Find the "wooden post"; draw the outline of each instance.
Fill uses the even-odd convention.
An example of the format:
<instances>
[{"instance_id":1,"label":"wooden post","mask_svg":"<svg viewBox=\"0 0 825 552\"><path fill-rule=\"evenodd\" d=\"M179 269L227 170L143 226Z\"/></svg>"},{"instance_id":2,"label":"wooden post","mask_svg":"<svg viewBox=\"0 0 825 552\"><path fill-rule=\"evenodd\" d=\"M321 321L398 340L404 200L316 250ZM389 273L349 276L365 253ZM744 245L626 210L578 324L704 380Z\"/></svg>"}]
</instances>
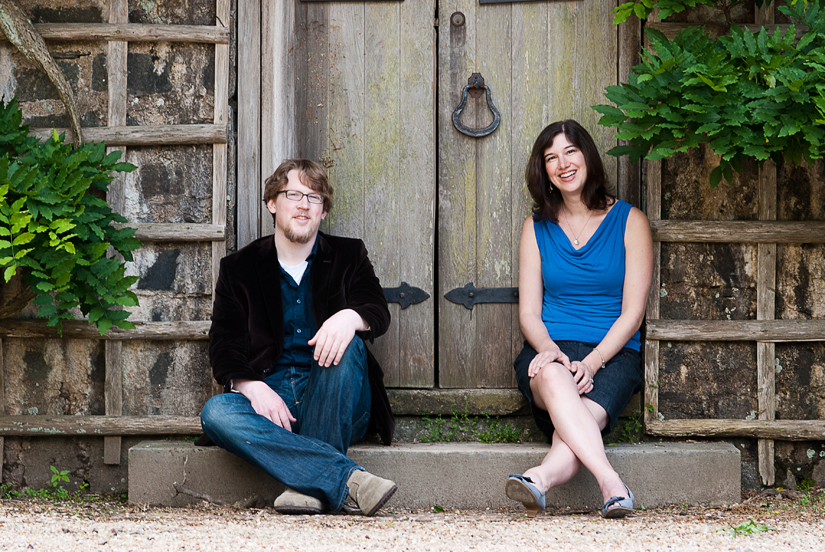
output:
<instances>
[{"instance_id":1,"label":"wooden post","mask_svg":"<svg viewBox=\"0 0 825 552\"><path fill-rule=\"evenodd\" d=\"M0 415L5 415L5 398L4 371L3 341L0 338ZM4 437L0 434L0 484L4 483L3 482L4 449Z\"/></svg>"},{"instance_id":2,"label":"wooden post","mask_svg":"<svg viewBox=\"0 0 825 552\"><path fill-rule=\"evenodd\" d=\"M773 320L775 315L776 244L758 244L757 292L757 320ZM758 418L762 420L774 420L776 407L775 394L775 343L757 342ZM776 167L772 160L767 160L759 171L759 220L776 220L777 212ZM758 462L760 476L764 485L773 485L775 481L774 451L774 440L760 439L758 443ZM775 22L774 11L776 3L772 2L755 9L755 24L767 25Z\"/></svg>"},{"instance_id":3,"label":"wooden post","mask_svg":"<svg viewBox=\"0 0 825 552\"><path fill-rule=\"evenodd\" d=\"M128 43L123 41L111 41L107 43L108 89L108 111L107 126L125 126L127 105L127 63ZM104 398L106 415L122 415L122 341L108 340L104 343L105 351L105 375ZM121 175L110 183L107 200L115 212L123 215L125 207L124 177ZM121 448L121 436L104 437L104 464L120 464ZM128 0L112 0L109 7L109 24L128 24ZM115 148L109 147L106 152L121 150L125 161L126 147Z\"/></svg>"},{"instance_id":4,"label":"wooden post","mask_svg":"<svg viewBox=\"0 0 825 552\"><path fill-rule=\"evenodd\" d=\"M630 69L640 61L641 38L641 21L636 17L630 17L628 20L618 26L619 40L619 53L618 66L620 83L627 82ZM618 198L640 208L640 170L642 163L631 164L628 156L621 156L618 161L617 194ZM618 145L628 145L630 142L620 140Z\"/></svg>"},{"instance_id":5,"label":"wooden post","mask_svg":"<svg viewBox=\"0 0 825 552\"><path fill-rule=\"evenodd\" d=\"M658 421L659 350L660 346L659 340L649 340L645 335L644 350L644 400L643 407L645 428ZM646 214L651 222L661 220L661 161L649 161L645 161L646 169ZM646 320L658 320L660 316L661 256L661 242L653 241L653 258L652 277L646 312ZM659 8L655 8L647 18L648 23L655 21L658 15ZM645 43L648 48L650 43Z\"/></svg>"},{"instance_id":6,"label":"wooden post","mask_svg":"<svg viewBox=\"0 0 825 552\"><path fill-rule=\"evenodd\" d=\"M215 44L215 74L214 125L228 125L229 94L229 44ZM227 214L227 143L220 144L216 143L213 147L213 200L212 209L214 225L225 226ZM226 241L212 241L212 276L213 302L214 300L214 287L218 278L221 259L226 255ZM220 27L226 27L230 25L230 0L216 0L216 25ZM213 394L220 394L224 390L213 380ZM244 182L240 184L245 187L248 183Z\"/></svg>"},{"instance_id":7,"label":"wooden post","mask_svg":"<svg viewBox=\"0 0 825 552\"><path fill-rule=\"evenodd\" d=\"M773 244L758 244L757 291L757 320L774 320L775 310L776 258L777 245ZM758 415L759 420L774 420L776 407L775 390L775 342L757 342ZM767 160L759 171L759 220L775 220L777 215L776 167L772 160ZM758 443L758 459L760 476L764 485L773 485L775 481L774 458L774 444L772 440L760 439Z\"/></svg>"},{"instance_id":8,"label":"wooden post","mask_svg":"<svg viewBox=\"0 0 825 552\"><path fill-rule=\"evenodd\" d=\"M238 101L237 160L237 248L243 247L261 235L259 215L261 208L261 84L262 80L261 53L261 5L259 0L245 0L238 4L237 36L244 38L238 41L237 87Z\"/></svg>"}]
</instances>

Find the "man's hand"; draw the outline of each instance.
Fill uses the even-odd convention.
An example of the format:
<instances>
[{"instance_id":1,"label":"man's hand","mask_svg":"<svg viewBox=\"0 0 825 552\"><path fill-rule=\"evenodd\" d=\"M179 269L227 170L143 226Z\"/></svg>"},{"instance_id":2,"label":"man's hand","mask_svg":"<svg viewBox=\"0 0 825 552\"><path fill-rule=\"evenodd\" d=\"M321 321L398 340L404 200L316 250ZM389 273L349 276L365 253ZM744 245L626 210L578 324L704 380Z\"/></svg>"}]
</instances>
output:
<instances>
[{"instance_id":1,"label":"man's hand","mask_svg":"<svg viewBox=\"0 0 825 552\"><path fill-rule=\"evenodd\" d=\"M291 422L297 421L291 414L283 399L263 381L247 380L235 380L233 383L233 388L245 396L250 402L256 413L268 419L277 425L291 432Z\"/></svg>"},{"instance_id":2,"label":"man's hand","mask_svg":"<svg viewBox=\"0 0 825 552\"><path fill-rule=\"evenodd\" d=\"M327 319L312 339L308 340L308 345L314 346L314 359L322 366L327 367L338 364L354 336L356 331L364 331L368 329L368 325L358 313L351 309L345 309L338 312Z\"/></svg>"}]
</instances>

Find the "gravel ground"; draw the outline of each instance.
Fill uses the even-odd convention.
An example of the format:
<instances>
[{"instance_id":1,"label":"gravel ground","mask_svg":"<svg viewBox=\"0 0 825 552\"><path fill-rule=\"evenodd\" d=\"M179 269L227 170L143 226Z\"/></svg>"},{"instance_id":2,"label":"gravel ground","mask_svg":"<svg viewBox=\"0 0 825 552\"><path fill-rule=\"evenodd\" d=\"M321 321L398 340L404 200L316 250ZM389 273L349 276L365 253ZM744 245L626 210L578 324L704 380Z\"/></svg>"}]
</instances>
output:
<instances>
[{"instance_id":1,"label":"gravel ground","mask_svg":"<svg viewBox=\"0 0 825 552\"><path fill-rule=\"evenodd\" d=\"M373 518L342 515L304 516L282 516L269 509L240 510L206 504L183 509L141 508L103 500L60 503L42 499L0 500L0 550L92 551L103 550L169 551L414 550L497 550L590 551L612 550L631 551L735 551L744 552L825 551L825 519L823 502L809 497L795 500L758 496L732 507L638 511L624 520L604 520L593 513L547 512L528 520L522 510L439 512L386 509ZM731 528L752 522L763 531L736 535Z\"/></svg>"}]
</instances>

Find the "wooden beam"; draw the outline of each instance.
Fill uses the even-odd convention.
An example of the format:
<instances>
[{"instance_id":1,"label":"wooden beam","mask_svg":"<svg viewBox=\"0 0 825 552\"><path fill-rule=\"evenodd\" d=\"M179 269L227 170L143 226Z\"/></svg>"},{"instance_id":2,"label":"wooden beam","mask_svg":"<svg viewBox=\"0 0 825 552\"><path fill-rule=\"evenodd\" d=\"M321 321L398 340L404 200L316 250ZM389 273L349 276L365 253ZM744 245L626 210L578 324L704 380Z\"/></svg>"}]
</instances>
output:
<instances>
[{"instance_id":1,"label":"wooden beam","mask_svg":"<svg viewBox=\"0 0 825 552\"><path fill-rule=\"evenodd\" d=\"M81 320L63 321L62 338L120 340L124 341L137 340L207 340L211 321L135 322L136 329L124 330L114 327L110 329L105 336L101 336L96 327ZM61 338L55 328L47 326L45 320L37 319L2 319L0 323L0 338Z\"/></svg>"},{"instance_id":2,"label":"wooden beam","mask_svg":"<svg viewBox=\"0 0 825 552\"><path fill-rule=\"evenodd\" d=\"M825 319L809 320L805 319L787 320L660 320L647 320L647 338L651 340L694 341L751 341L774 342L800 342L825 341Z\"/></svg>"},{"instance_id":3,"label":"wooden beam","mask_svg":"<svg viewBox=\"0 0 825 552\"><path fill-rule=\"evenodd\" d=\"M245 39L238 44L237 89L238 100L237 111L237 183L236 219L237 223L237 247L242 247L261 236L259 221L259 214L261 210L261 85L266 77L264 73L272 72L272 68L262 68L261 59L261 49L262 33L261 22L262 10L260 0L247 0L238 5L238 34Z\"/></svg>"},{"instance_id":4,"label":"wooden beam","mask_svg":"<svg viewBox=\"0 0 825 552\"><path fill-rule=\"evenodd\" d=\"M687 419L685 420L676 420L656 421L646 426L646 432L651 435L665 437L750 437L777 440L796 441L822 441L825 436L825 420L742 420L720 419Z\"/></svg>"},{"instance_id":5,"label":"wooden beam","mask_svg":"<svg viewBox=\"0 0 825 552\"><path fill-rule=\"evenodd\" d=\"M774 420L776 408L775 383L775 343L759 341L757 345L757 382L758 420ZM776 257L777 245L759 243L758 248L757 279L757 320L773 320L775 313ZM775 220L777 213L776 167L772 161L766 161L759 172L759 220ZM761 439L758 442L758 461L760 476L764 485L773 485L775 481L775 453L774 441Z\"/></svg>"},{"instance_id":6,"label":"wooden beam","mask_svg":"<svg viewBox=\"0 0 825 552\"><path fill-rule=\"evenodd\" d=\"M112 41L107 44L108 114L107 127L124 127L127 122L128 43L123 41ZM105 374L104 391L105 415L122 415L123 382L122 377L122 342L109 340L104 344L105 360ZM116 213L125 215L125 177L120 173L108 186L107 201ZM104 438L104 464L116 465L120 464L121 448L121 436ZM109 7L109 24L128 24L128 0L111 0ZM116 151L122 152L121 160L126 161L126 150L125 146L113 147L110 143L106 154ZM111 247L107 254L111 256L116 254Z\"/></svg>"},{"instance_id":7,"label":"wooden beam","mask_svg":"<svg viewBox=\"0 0 825 552\"><path fill-rule=\"evenodd\" d=\"M35 436L39 437L58 436L114 436L137 435L199 435L202 431L199 417L165 416L59 416L40 415L36 416L17 415L13 416L0 416L0 435L13 436Z\"/></svg>"},{"instance_id":8,"label":"wooden beam","mask_svg":"<svg viewBox=\"0 0 825 552\"><path fill-rule=\"evenodd\" d=\"M221 241L225 240L225 225L206 224L172 223L125 223L112 225L119 228L127 227L136 228L135 237L144 242L162 242Z\"/></svg>"},{"instance_id":9,"label":"wooden beam","mask_svg":"<svg viewBox=\"0 0 825 552\"><path fill-rule=\"evenodd\" d=\"M643 409L645 425L656 421L658 416L659 342L649 337L649 321L645 331L644 352L644 398ZM661 217L661 161L645 161L647 190L646 205L647 215L652 224L660 222ZM653 242L653 259L652 276L646 311L647 318L656 320L660 315L661 257L661 243Z\"/></svg>"},{"instance_id":10,"label":"wooden beam","mask_svg":"<svg viewBox=\"0 0 825 552\"><path fill-rule=\"evenodd\" d=\"M122 412L123 384L122 375L122 341L107 340L105 344L105 375L104 392L105 414L109 416L120 416ZM121 450L121 436L113 436L104 438L104 464L115 465L120 464Z\"/></svg>"},{"instance_id":11,"label":"wooden beam","mask_svg":"<svg viewBox=\"0 0 825 552\"><path fill-rule=\"evenodd\" d=\"M210 26L150 24L115 24L111 23L44 23L34 24L35 28L45 41L63 42L74 41L93 41L100 40L134 42L175 42L229 44L229 34L228 29ZM0 41L8 41L5 36L0 35Z\"/></svg>"},{"instance_id":12,"label":"wooden beam","mask_svg":"<svg viewBox=\"0 0 825 552\"><path fill-rule=\"evenodd\" d=\"M654 241L661 242L723 243L825 243L825 222L821 221L681 221L650 221Z\"/></svg>"},{"instance_id":13,"label":"wooden beam","mask_svg":"<svg viewBox=\"0 0 825 552\"><path fill-rule=\"evenodd\" d=\"M215 143L213 147L213 166L212 209L213 225L225 227L227 215L227 143ZM225 128L228 122L229 98L229 44L220 44L215 46L215 79L214 120L215 126L221 126ZM219 276L220 262L226 254L226 241L217 240L212 242L211 285L213 290ZM216 24L227 29L230 19L230 0L216 0Z\"/></svg>"},{"instance_id":14,"label":"wooden beam","mask_svg":"<svg viewBox=\"0 0 825 552\"><path fill-rule=\"evenodd\" d=\"M88 142L96 142L105 141L107 146L140 146L163 145L206 144L225 144L227 139L226 125L204 124L184 124L178 125L111 126L107 127L89 127L83 129L84 140ZM53 129L38 128L30 130L30 135L43 139L51 137ZM65 139L68 143L74 137L69 129L55 129L59 134L66 133Z\"/></svg>"},{"instance_id":15,"label":"wooden beam","mask_svg":"<svg viewBox=\"0 0 825 552\"><path fill-rule=\"evenodd\" d=\"M704 27L706 32L710 33L711 38L716 38L725 30L725 26L720 24L699 24L683 23L661 22L646 22L646 28L652 28L661 31L669 40L673 40L678 34L682 30L693 27ZM780 30L784 34L790 28L791 24L779 24L775 25L763 25L769 34L773 35L776 30ZM807 26L799 25L796 28L796 40L800 38L809 30ZM763 26L760 24L739 25L746 28L754 33L758 33ZM728 32L723 33L728 36L732 33Z\"/></svg>"},{"instance_id":16,"label":"wooden beam","mask_svg":"<svg viewBox=\"0 0 825 552\"><path fill-rule=\"evenodd\" d=\"M5 416L5 390L4 377L5 373L3 343L1 338L0 341L0 416ZM4 449L4 438L1 432L0 435L0 484L4 483L3 482Z\"/></svg>"},{"instance_id":17,"label":"wooden beam","mask_svg":"<svg viewBox=\"0 0 825 552\"><path fill-rule=\"evenodd\" d=\"M618 64L618 79L620 83L627 82L630 69L640 61L641 38L641 21L636 17L632 17L618 26L619 55ZM618 160L617 194L618 198L640 208L640 170L643 163L630 164L628 156L621 156ZM629 141L618 140L618 145L629 145Z\"/></svg>"}]
</instances>

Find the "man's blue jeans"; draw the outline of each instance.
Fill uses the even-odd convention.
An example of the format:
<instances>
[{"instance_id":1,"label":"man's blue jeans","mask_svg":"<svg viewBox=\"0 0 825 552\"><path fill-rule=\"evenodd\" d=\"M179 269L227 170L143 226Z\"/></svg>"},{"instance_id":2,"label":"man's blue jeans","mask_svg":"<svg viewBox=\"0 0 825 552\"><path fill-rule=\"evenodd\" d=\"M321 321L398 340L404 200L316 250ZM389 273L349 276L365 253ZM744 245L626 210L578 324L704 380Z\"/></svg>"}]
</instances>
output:
<instances>
[{"instance_id":1,"label":"man's blue jeans","mask_svg":"<svg viewBox=\"0 0 825 552\"><path fill-rule=\"evenodd\" d=\"M226 393L212 397L205 405L201 415L202 430L214 443L262 469L290 488L321 500L333 511L339 511L348 493L346 483L353 471L362 468L345 456L348 447L363 437L367 428L370 412L370 390L367 375L366 349L362 340L356 335L337 366L321 367L315 362L309 370L293 368L276 372L265 379L266 383L282 397L297 422L292 424L292 432L280 427L255 412L247 398L240 393Z\"/></svg>"}]
</instances>

